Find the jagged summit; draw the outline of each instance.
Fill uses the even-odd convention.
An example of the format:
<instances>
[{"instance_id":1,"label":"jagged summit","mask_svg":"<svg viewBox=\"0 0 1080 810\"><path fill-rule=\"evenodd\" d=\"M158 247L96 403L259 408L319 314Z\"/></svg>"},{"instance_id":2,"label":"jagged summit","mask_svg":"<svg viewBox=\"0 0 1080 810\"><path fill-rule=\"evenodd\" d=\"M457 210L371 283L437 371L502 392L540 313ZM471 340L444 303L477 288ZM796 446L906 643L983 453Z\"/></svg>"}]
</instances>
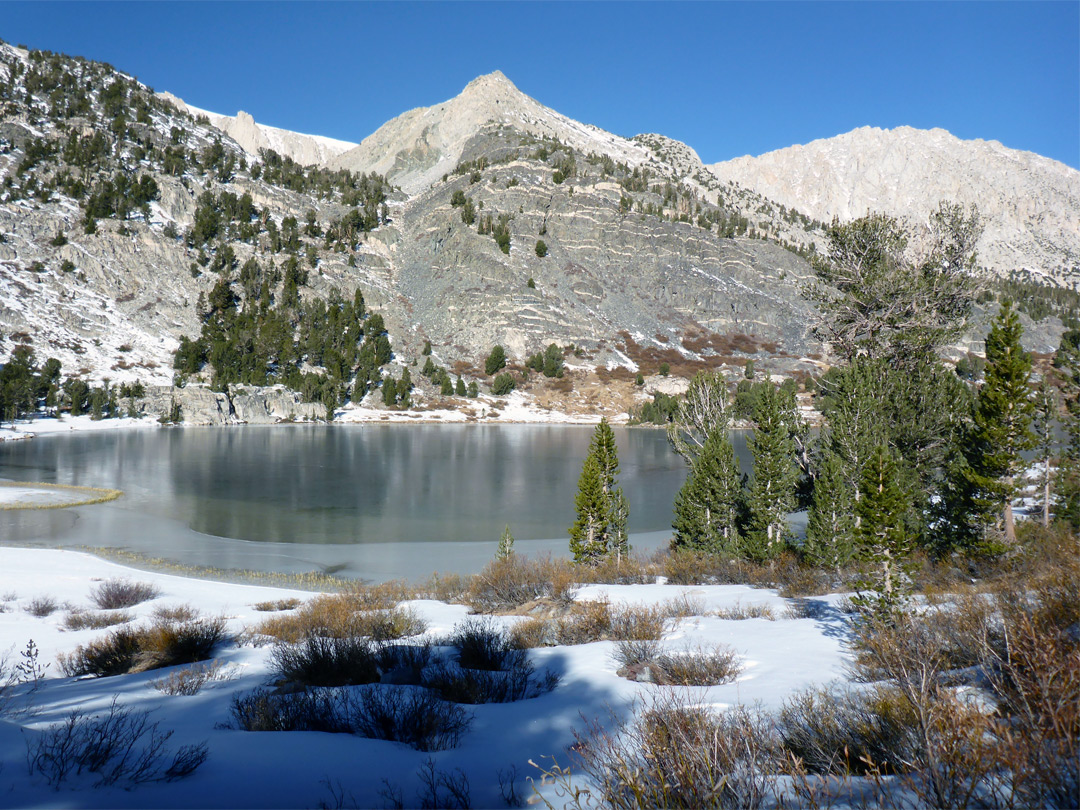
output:
<instances>
[{"instance_id":1,"label":"jagged summit","mask_svg":"<svg viewBox=\"0 0 1080 810\"><path fill-rule=\"evenodd\" d=\"M634 166L647 160L648 150L626 139L567 118L523 93L499 70L472 80L458 96L440 104L413 109L390 121L351 150L331 161L331 166L356 171L375 171L386 176L409 194L420 192L456 166L469 139L491 124L503 124L538 137L554 137L576 149L604 154Z\"/></svg>"},{"instance_id":2,"label":"jagged summit","mask_svg":"<svg viewBox=\"0 0 1080 810\"><path fill-rule=\"evenodd\" d=\"M707 167L720 181L733 182L821 221L853 219L871 210L920 221L943 200L978 206L986 228L979 246L980 264L999 271L1026 268L1062 280L1074 275L1080 264L1080 173L1062 163L1028 152L1011 149L996 141L963 140L940 128L924 130L906 126L888 129L865 126L839 136L785 148L754 157L746 156Z\"/></svg>"}]
</instances>

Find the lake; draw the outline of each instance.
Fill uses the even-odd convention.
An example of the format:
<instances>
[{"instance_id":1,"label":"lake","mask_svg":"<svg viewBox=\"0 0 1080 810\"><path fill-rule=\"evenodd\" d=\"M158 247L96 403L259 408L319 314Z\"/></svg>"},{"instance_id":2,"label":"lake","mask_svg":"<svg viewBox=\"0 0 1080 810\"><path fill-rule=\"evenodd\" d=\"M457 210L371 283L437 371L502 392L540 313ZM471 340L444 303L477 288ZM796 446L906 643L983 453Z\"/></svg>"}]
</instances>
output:
<instances>
[{"instance_id":1,"label":"lake","mask_svg":"<svg viewBox=\"0 0 1080 810\"><path fill-rule=\"evenodd\" d=\"M297 573L320 570L366 579L426 578L432 571L474 573L492 556L503 527L509 524L520 552L566 554L578 477L594 429L589 426L541 425L291 425L90 432L0 444L0 479L123 489L124 497L112 503L50 511L0 512L0 539L22 544L117 547L190 565ZM630 503L631 546L644 550L665 545L669 537L673 501L688 468L670 449L663 430L615 428L621 466L619 481ZM732 436L744 471L750 468L745 433Z\"/></svg>"}]
</instances>

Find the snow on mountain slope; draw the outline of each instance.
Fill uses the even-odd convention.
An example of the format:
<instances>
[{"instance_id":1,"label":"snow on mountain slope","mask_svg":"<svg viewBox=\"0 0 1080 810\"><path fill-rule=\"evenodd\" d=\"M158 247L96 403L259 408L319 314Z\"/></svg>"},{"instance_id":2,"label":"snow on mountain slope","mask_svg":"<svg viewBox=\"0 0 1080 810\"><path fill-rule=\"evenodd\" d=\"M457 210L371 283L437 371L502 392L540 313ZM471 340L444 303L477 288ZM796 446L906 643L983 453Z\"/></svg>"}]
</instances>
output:
<instances>
[{"instance_id":1,"label":"snow on mountain slope","mask_svg":"<svg viewBox=\"0 0 1080 810\"><path fill-rule=\"evenodd\" d=\"M1080 279L1080 171L1033 153L1010 149L995 141L962 140L941 129L921 130L903 126L892 130L864 127L845 134L752 157L748 156L712 165L707 168L723 182L732 181L821 221L854 219L872 210L921 221L943 200L978 206L986 229L979 246L980 263L999 272L1023 268L1064 281Z\"/></svg>"}]
</instances>

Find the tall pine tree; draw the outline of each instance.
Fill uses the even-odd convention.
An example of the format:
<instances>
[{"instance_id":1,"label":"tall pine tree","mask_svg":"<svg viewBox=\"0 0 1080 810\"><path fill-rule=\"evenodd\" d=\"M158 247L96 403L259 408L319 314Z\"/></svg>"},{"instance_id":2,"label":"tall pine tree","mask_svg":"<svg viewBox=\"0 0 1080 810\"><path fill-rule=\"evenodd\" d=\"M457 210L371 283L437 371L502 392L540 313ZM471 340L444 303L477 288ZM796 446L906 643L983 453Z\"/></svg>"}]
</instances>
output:
<instances>
[{"instance_id":1,"label":"tall pine tree","mask_svg":"<svg viewBox=\"0 0 1080 810\"><path fill-rule=\"evenodd\" d=\"M620 558L629 552L627 532L628 504L622 490L616 487L616 477L619 465L614 434L606 419L602 419L594 433L579 481L578 492L575 497L576 519L569 531L570 547L576 562L596 563L612 553Z\"/></svg>"},{"instance_id":2,"label":"tall pine tree","mask_svg":"<svg viewBox=\"0 0 1080 810\"><path fill-rule=\"evenodd\" d=\"M790 430L792 415L785 412L785 396L767 378L755 412L755 427L750 443L753 461L753 472L750 487L745 497L747 520L747 536L744 545L746 556L756 560L765 560L774 557L784 548L789 530L786 517L796 504L795 491L798 475L795 459L796 448Z\"/></svg>"},{"instance_id":3,"label":"tall pine tree","mask_svg":"<svg viewBox=\"0 0 1080 810\"><path fill-rule=\"evenodd\" d=\"M854 536L856 525L854 510L859 490L850 486L843 463L838 455L830 454L819 464L814 481L811 505L809 511L805 542L802 549L804 559L815 567L829 567L838 571L851 559L854 552Z\"/></svg>"},{"instance_id":4,"label":"tall pine tree","mask_svg":"<svg viewBox=\"0 0 1080 810\"><path fill-rule=\"evenodd\" d=\"M871 594L860 594L861 603L879 613L889 613L899 606L907 589L905 566L911 551L911 538L906 527L906 514L910 507L910 499L900 483L898 467L892 453L883 445L878 445L866 465L860 486L860 496L856 509L860 524L856 533L859 556L869 565L869 575L860 590L871 590Z\"/></svg>"},{"instance_id":5,"label":"tall pine tree","mask_svg":"<svg viewBox=\"0 0 1080 810\"><path fill-rule=\"evenodd\" d=\"M992 542L998 536L1009 546L1016 541L1012 505L1017 489L1016 479L1026 465L1021 453L1034 447L1037 439L1031 430L1035 407L1030 386L1031 359L1021 346L1022 327L1011 301L1005 301L986 339L986 359L985 380L978 392L971 425L964 442L964 454L967 463L963 470L965 503L969 527L977 542Z\"/></svg>"},{"instance_id":6,"label":"tall pine tree","mask_svg":"<svg viewBox=\"0 0 1080 810\"><path fill-rule=\"evenodd\" d=\"M734 450L725 427L715 427L710 433L693 464L690 474L675 500L674 539L672 544L674 548L692 549L712 553L738 554L740 536L738 527L739 503L742 487Z\"/></svg>"}]
</instances>

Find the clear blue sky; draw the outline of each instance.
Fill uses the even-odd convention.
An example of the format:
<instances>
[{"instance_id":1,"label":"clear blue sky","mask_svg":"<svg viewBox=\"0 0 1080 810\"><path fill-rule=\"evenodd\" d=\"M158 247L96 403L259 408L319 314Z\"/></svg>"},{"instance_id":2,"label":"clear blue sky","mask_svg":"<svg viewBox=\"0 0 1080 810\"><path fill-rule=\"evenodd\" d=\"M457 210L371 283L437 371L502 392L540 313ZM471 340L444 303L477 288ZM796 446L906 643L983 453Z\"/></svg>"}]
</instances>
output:
<instances>
[{"instance_id":1,"label":"clear blue sky","mask_svg":"<svg viewBox=\"0 0 1080 810\"><path fill-rule=\"evenodd\" d=\"M474 77L500 68L522 91L568 116L623 135L656 131L690 144L709 163L836 135L860 126L943 128L964 139L991 139L1080 167L1080 2L782 2L294 3L0 2L0 39L109 62L159 90L169 90L192 104L223 114L246 110L262 123L356 142L402 111L454 97Z\"/></svg>"}]
</instances>

